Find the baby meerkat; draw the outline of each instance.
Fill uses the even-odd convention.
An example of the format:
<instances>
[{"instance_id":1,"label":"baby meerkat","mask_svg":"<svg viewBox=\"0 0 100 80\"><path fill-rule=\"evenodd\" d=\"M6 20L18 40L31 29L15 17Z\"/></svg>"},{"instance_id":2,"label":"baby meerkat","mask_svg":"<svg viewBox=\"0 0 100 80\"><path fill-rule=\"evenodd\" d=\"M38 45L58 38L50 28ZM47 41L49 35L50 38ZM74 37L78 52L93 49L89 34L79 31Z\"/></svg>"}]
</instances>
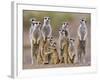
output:
<instances>
[{"instance_id":1,"label":"baby meerkat","mask_svg":"<svg viewBox=\"0 0 100 80\"><path fill-rule=\"evenodd\" d=\"M52 43L51 44L50 50L51 54L51 62L50 60L51 64L58 64L59 62L59 57L56 46L56 42L54 42Z\"/></svg>"},{"instance_id":2,"label":"baby meerkat","mask_svg":"<svg viewBox=\"0 0 100 80\"><path fill-rule=\"evenodd\" d=\"M48 64L49 62L49 58L48 47L50 46L50 42L52 42L53 38L54 37L47 37L46 41L45 41L42 39L39 45L38 55L39 55L37 59L40 58L41 58L42 62L42 64ZM40 56L40 57L39 58L39 56ZM41 61L40 62L41 64Z\"/></svg>"}]
</instances>

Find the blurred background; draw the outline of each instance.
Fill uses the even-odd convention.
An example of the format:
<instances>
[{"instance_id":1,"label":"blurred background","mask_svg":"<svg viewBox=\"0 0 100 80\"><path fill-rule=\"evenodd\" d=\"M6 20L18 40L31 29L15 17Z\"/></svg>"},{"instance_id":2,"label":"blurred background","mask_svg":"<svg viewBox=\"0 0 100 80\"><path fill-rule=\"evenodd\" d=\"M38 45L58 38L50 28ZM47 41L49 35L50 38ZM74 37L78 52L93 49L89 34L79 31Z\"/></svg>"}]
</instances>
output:
<instances>
[{"instance_id":1,"label":"blurred background","mask_svg":"<svg viewBox=\"0 0 100 80\"><path fill-rule=\"evenodd\" d=\"M51 25L53 32L53 36L57 38L58 38L59 34L58 36L58 31L61 26L63 23L64 22L68 22L69 24L70 36L75 39L75 47L77 47L77 30L80 24L80 20L81 18L85 18L87 22L86 23L88 30L88 35L86 49L86 64L84 64L84 66L86 65L90 65L91 61L91 51L90 53L91 49L91 14L89 13L81 13L65 12L56 12L52 11L54 12L50 11L39 11L27 10L23 10L23 67L24 69L28 69L40 67L45 67L43 66L39 66L31 65L31 61L30 48L31 48L30 45L29 34L30 22L30 18L36 18L36 20L41 21L42 25L43 23L43 19L45 16L49 16L51 19ZM50 64L49 66L45 66L48 67L52 67ZM59 64L58 66L60 66ZM64 64L63 66L65 66Z\"/></svg>"}]
</instances>

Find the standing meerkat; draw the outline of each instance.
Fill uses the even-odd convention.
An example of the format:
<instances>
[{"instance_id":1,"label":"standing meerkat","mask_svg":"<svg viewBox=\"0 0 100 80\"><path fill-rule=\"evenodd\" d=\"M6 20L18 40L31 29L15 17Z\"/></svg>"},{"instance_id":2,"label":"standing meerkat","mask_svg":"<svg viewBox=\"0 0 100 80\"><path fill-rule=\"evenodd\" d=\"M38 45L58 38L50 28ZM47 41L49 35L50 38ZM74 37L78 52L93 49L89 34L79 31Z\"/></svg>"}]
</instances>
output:
<instances>
[{"instance_id":1,"label":"standing meerkat","mask_svg":"<svg viewBox=\"0 0 100 80\"><path fill-rule=\"evenodd\" d=\"M80 19L80 25L78 29L78 36L79 40L86 40L87 36L87 29L86 22L83 18L81 21Z\"/></svg>"},{"instance_id":2,"label":"standing meerkat","mask_svg":"<svg viewBox=\"0 0 100 80\"><path fill-rule=\"evenodd\" d=\"M59 55L60 63L62 63L63 53L63 49L62 44L65 37L65 31L61 29L60 28L59 32L58 45L58 49L59 47L58 51Z\"/></svg>"},{"instance_id":3,"label":"standing meerkat","mask_svg":"<svg viewBox=\"0 0 100 80\"><path fill-rule=\"evenodd\" d=\"M50 17L44 17L44 22L42 28L42 35L45 42L46 38L52 36L52 30L50 22Z\"/></svg>"},{"instance_id":4,"label":"standing meerkat","mask_svg":"<svg viewBox=\"0 0 100 80\"><path fill-rule=\"evenodd\" d=\"M31 24L29 25L31 25L29 29L29 33L30 45L32 42L32 32L34 31L35 27L34 28L36 20L35 18L31 18L30 21Z\"/></svg>"},{"instance_id":5,"label":"standing meerkat","mask_svg":"<svg viewBox=\"0 0 100 80\"><path fill-rule=\"evenodd\" d=\"M59 31L59 40L58 38L59 51L58 50L60 62L62 63L62 59L63 57L62 58L63 52L62 45L63 47L62 43L63 45L63 41L66 37L68 39L70 35L69 34L69 26L67 22L64 22L62 25L61 29Z\"/></svg>"},{"instance_id":6,"label":"standing meerkat","mask_svg":"<svg viewBox=\"0 0 100 80\"><path fill-rule=\"evenodd\" d=\"M70 37L69 30L69 26L68 22L64 22L62 25L61 29L64 30L65 30L65 35L68 39Z\"/></svg>"},{"instance_id":7,"label":"standing meerkat","mask_svg":"<svg viewBox=\"0 0 100 80\"><path fill-rule=\"evenodd\" d=\"M76 57L75 50L74 40L75 41L74 39L70 39L69 42L68 50L69 54L69 58L67 59L69 59L69 63L74 63L75 61L75 55Z\"/></svg>"},{"instance_id":8,"label":"standing meerkat","mask_svg":"<svg viewBox=\"0 0 100 80\"><path fill-rule=\"evenodd\" d=\"M69 63L69 54L68 50L69 44L69 39L68 38L64 38L62 45L62 47L63 53L62 51L63 61L66 65L67 64Z\"/></svg>"},{"instance_id":9,"label":"standing meerkat","mask_svg":"<svg viewBox=\"0 0 100 80\"><path fill-rule=\"evenodd\" d=\"M31 18L30 21L31 24L29 25L31 25L29 29L29 36L31 48L31 60L32 62L31 63L33 64L33 50L32 37L32 32L34 31L36 19L35 18Z\"/></svg>"},{"instance_id":10,"label":"standing meerkat","mask_svg":"<svg viewBox=\"0 0 100 80\"><path fill-rule=\"evenodd\" d=\"M36 21L34 25L35 28L34 28L32 32L32 36L33 44L39 44L39 42L41 38L41 22L40 21Z\"/></svg>"},{"instance_id":11,"label":"standing meerkat","mask_svg":"<svg viewBox=\"0 0 100 80\"><path fill-rule=\"evenodd\" d=\"M37 45L35 46L33 45L38 44L39 44L39 43L41 36L41 29L40 31L41 23L40 22L35 20L36 19L32 19L31 24L30 30L29 34L30 32L30 36L31 50L31 54L32 64L35 63L36 58L36 54L38 46Z\"/></svg>"},{"instance_id":12,"label":"standing meerkat","mask_svg":"<svg viewBox=\"0 0 100 80\"><path fill-rule=\"evenodd\" d=\"M85 64L85 60L86 48L86 43L87 33L87 29L86 22L83 18L81 21L80 19L80 25L78 29L78 60L80 63L84 62Z\"/></svg>"}]
</instances>

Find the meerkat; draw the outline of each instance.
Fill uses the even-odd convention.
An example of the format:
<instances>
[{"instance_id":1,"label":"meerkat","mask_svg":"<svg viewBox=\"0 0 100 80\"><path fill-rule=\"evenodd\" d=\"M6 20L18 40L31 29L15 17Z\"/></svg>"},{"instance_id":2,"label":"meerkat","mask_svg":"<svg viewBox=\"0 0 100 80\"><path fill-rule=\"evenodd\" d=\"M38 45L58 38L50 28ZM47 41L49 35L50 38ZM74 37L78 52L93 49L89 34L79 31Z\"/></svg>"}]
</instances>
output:
<instances>
[{"instance_id":1,"label":"meerkat","mask_svg":"<svg viewBox=\"0 0 100 80\"><path fill-rule=\"evenodd\" d=\"M37 59L38 59L38 62L41 58L40 64L42 60L42 64L48 64L49 63L49 59L48 46L49 48L51 41L52 43L53 37L47 37L46 41L45 41L42 39L39 45L38 55L39 55ZM40 59L39 60L39 58L40 58Z\"/></svg>"},{"instance_id":2,"label":"meerkat","mask_svg":"<svg viewBox=\"0 0 100 80\"><path fill-rule=\"evenodd\" d=\"M80 19L80 25L78 29L78 60L80 63L85 62L85 58L86 50L85 51L86 46L86 42L87 34L87 29L86 22L83 18L81 21Z\"/></svg>"},{"instance_id":3,"label":"meerkat","mask_svg":"<svg viewBox=\"0 0 100 80\"><path fill-rule=\"evenodd\" d=\"M51 43L50 50L51 57L50 62L52 64L58 64L59 62L59 57L57 49L56 45L57 46L56 42L54 41L55 42Z\"/></svg>"},{"instance_id":4,"label":"meerkat","mask_svg":"<svg viewBox=\"0 0 100 80\"><path fill-rule=\"evenodd\" d=\"M68 61L69 59L69 63L74 63L75 62L75 58L76 54L75 53L74 41L76 41L74 39L70 39L69 42L68 50L69 54Z\"/></svg>"},{"instance_id":5,"label":"meerkat","mask_svg":"<svg viewBox=\"0 0 100 80\"><path fill-rule=\"evenodd\" d=\"M46 38L52 36L52 30L50 22L50 17L44 17L44 22L42 28L42 35L45 42Z\"/></svg>"},{"instance_id":6,"label":"meerkat","mask_svg":"<svg viewBox=\"0 0 100 80\"><path fill-rule=\"evenodd\" d=\"M40 32L41 23L40 22L35 20L34 18L34 20L32 19L31 23L30 32L30 36L31 50L31 54L32 64L36 62L34 62L36 59L36 55L38 46L34 44L39 44L39 43L41 36L41 30Z\"/></svg>"},{"instance_id":7,"label":"meerkat","mask_svg":"<svg viewBox=\"0 0 100 80\"><path fill-rule=\"evenodd\" d=\"M31 18L30 21L31 25L29 29L29 32L30 44L32 43L32 31L33 33L35 26L34 28L36 20L35 18Z\"/></svg>"},{"instance_id":8,"label":"meerkat","mask_svg":"<svg viewBox=\"0 0 100 80\"><path fill-rule=\"evenodd\" d=\"M41 32L40 27L41 29L41 23L38 21L36 21L34 25L35 28L34 29L32 32L32 39L34 44L39 44L39 42L41 38Z\"/></svg>"},{"instance_id":9,"label":"meerkat","mask_svg":"<svg viewBox=\"0 0 100 80\"><path fill-rule=\"evenodd\" d=\"M44 49L44 59L43 57L44 61L43 64L47 64L50 63L50 58L49 60L50 56L50 51L49 47L50 47L53 40L53 37L47 37L46 44L45 42Z\"/></svg>"},{"instance_id":10,"label":"meerkat","mask_svg":"<svg viewBox=\"0 0 100 80\"><path fill-rule=\"evenodd\" d=\"M67 22L64 22L62 25L61 30L60 28L59 33L58 43L59 49L59 55L60 61L62 64L62 60L63 56L62 58L63 52L62 45L64 38L69 38L69 26Z\"/></svg>"},{"instance_id":11,"label":"meerkat","mask_svg":"<svg viewBox=\"0 0 100 80\"><path fill-rule=\"evenodd\" d=\"M70 63L69 62L69 58L68 60L69 56L68 48L69 46L69 39L68 38L64 38L62 45L63 55L62 53L63 58L63 62L66 64Z\"/></svg>"},{"instance_id":12,"label":"meerkat","mask_svg":"<svg viewBox=\"0 0 100 80\"><path fill-rule=\"evenodd\" d=\"M31 18L30 21L31 25L29 29L29 36L31 48L31 60L33 65L33 50L32 37L32 31L33 33L35 26L34 28L36 20L35 18Z\"/></svg>"},{"instance_id":13,"label":"meerkat","mask_svg":"<svg viewBox=\"0 0 100 80\"><path fill-rule=\"evenodd\" d=\"M81 21L80 19L80 25L78 29L78 36L79 40L86 40L87 36L87 29L86 22L83 18Z\"/></svg>"},{"instance_id":14,"label":"meerkat","mask_svg":"<svg viewBox=\"0 0 100 80\"><path fill-rule=\"evenodd\" d=\"M64 30L65 30L65 35L68 39L70 37L69 30L69 26L68 22L64 22L62 25L61 29Z\"/></svg>"},{"instance_id":15,"label":"meerkat","mask_svg":"<svg viewBox=\"0 0 100 80\"><path fill-rule=\"evenodd\" d=\"M64 30L60 29L59 28L59 32L58 45L58 51L59 55L60 63L62 63L62 61L63 55L62 57L63 53L63 50L62 45L64 37L65 39L65 34Z\"/></svg>"}]
</instances>

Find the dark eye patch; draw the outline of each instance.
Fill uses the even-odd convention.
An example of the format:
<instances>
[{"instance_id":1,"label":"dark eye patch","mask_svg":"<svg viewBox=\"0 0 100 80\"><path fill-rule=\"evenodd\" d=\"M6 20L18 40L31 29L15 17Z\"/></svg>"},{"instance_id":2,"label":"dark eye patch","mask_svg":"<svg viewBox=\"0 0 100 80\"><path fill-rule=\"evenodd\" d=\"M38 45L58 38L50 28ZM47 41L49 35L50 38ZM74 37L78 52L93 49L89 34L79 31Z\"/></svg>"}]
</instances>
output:
<instances>
[{"instance_id":1,"label":"dark eye patch","mask_svg":"<svg viewBox=\"0 0 100 80\"><path fill-rule=\"evenodd\" d=\"M83 18L82 21L84 21Z\"/></svg>"},{"instance_id":2,"label":"dark eye patch","mask_svg":"<svg viewBox=\"0 0 100 80\"><path fill-rule=\"evenodd\" d=\"M37 22L34 24L39 24Z\"/></svg>"},{"instance_id":3,"label":"dark eye patch","mask_svg":"<svg viewBox=\"0 0 100 80\"><path fill-rule=\"evenodd\" d=\"M62 30L63 33L65 30Z\"/></svg>"},{"instance_id":4,"label":"dark eye patch","mask_svg":"<svg viewBox=\"0 0 100 80\"><path fill-rule=\"evenodd\" d=\"M31 20L34 21L34 19Z\"/></svg>"},{"instance_id":5,"label":"dark eye patch","mask_svg":"<svg viewBox=\"0 0 100 80\"><path fill-rule=\"evenodd\" d=\"M65 22L64 25L66 24Z\"/></svg>"},{"instance_id":6,"label":"dark eye patch","mask_svg":"<svg viewBox=\"0 0 100 80\"><path fill-rule=\"evenodd\" d=\"M43 18L46 19L48 18Z\"/></svg>"},{"instance_id":7,"label":"dark eye patch","mask_svg":"<svg viewBox=\"0 0 100 80\"><path fill-rule=\"evenodd\" d=\"M50 19L50 17L47 18Z\"/></svg>"}]
</instances>

